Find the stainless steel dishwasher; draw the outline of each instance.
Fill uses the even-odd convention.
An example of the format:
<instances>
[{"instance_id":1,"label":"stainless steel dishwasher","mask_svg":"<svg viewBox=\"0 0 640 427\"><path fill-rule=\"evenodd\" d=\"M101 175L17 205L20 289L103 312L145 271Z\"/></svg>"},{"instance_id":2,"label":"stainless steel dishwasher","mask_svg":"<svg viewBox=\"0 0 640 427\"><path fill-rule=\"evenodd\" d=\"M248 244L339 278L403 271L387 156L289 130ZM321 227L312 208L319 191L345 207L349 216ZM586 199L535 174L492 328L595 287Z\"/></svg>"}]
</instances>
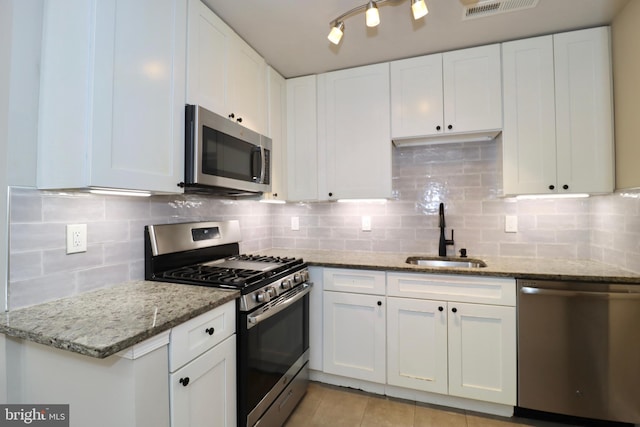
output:
<instances>
[{"instance_id":1,"label":"stainless steel dishwasher","mask_svg":"<svg viewBox=\"0 0 640 427\"><path fill-rule=\"evenodd\" d=\"M518 280L518 407L559 414L603 420L640 424L640 285Z\"/></svg>"}]
</instances>

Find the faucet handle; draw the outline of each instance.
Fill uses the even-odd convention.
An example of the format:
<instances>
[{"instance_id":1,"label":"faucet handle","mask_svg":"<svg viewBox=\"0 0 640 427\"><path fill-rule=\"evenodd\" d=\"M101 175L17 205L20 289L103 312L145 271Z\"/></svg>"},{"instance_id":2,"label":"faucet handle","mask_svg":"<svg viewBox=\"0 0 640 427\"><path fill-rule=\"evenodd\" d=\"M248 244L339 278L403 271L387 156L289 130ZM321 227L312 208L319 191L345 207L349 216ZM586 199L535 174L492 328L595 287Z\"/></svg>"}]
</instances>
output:
<instances>
[{"instance_id":1,"label":"faucet handle","mask_svg":"<svg viewBox=\"0 0 640 427\"><path fill-rule=\"evenodd\" d=\"M454 231L452 228L451 233L451 238L450 240L445 238L445 244L448 245L453 246L454 244Z\"/></svg>"},{"instance_id":2,"label":"faucet handle","mask_svg":"<svg viewBox=\"0 0 640 427\"><path fill-rule=\"evenodd\" d=\"M461 248L459 252L460 252L460 257L465 258L467 257L467 249L465 248Z\"/></svg>"}]
</instances>

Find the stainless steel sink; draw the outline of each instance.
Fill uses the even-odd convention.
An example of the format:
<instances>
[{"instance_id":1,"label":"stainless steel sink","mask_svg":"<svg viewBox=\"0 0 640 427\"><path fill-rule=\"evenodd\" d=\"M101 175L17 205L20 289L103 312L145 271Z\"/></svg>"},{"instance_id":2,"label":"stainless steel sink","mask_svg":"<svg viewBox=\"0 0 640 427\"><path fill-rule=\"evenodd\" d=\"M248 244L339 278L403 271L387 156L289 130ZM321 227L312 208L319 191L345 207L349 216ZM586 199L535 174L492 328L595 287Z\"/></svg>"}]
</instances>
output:
<instances>
[{"instance_id":1,"label":"stainless steel sink","mask_svg":"<svg viewBox=\"0 0 640 427\"><path fill-rule=\"evenodd\" d=\"M480 268L488 266L484 261L476 259L458 258L453 259L451 258L421 257L408 257L405 262L409 264L428 267L438 267L461 268Z\"/></svg>"}]
</instances>

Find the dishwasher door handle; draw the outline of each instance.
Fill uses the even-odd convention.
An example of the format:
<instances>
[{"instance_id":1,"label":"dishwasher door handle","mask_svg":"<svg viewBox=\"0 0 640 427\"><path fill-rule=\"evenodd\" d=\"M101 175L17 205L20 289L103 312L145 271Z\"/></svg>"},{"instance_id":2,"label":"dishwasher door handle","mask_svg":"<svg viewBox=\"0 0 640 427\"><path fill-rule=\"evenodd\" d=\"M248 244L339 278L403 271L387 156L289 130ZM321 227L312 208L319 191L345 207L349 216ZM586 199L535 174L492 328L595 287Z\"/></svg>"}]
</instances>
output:
<instances>
[{"instance_id":1,"label":"dishwasher door handle","mask_svg":"<svg viewBox=\"0 0 640 427\"><path fill-rule=\"evenodd\" d=\"M640 293L618 292L608 292L568 290L554 289L540 288L529 286L524 286L520 288L520 292L524 294L535 295L541 295L565 297L583 297L604 298L627 299L640 299Z\"/></svg>"}]
</instances>

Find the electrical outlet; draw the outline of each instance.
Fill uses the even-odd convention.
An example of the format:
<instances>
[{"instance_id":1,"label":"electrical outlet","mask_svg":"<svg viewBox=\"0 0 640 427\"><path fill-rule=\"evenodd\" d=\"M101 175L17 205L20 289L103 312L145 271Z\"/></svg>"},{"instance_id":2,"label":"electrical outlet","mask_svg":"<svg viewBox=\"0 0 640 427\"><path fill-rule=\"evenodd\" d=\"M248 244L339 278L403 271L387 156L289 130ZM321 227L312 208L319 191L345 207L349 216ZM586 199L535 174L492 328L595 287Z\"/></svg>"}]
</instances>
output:
<instances>
[{"instance_id":1,"label":"electrical outlet","mask_svg":"<svg viewBox=\"0 0 640 427\"><path fill-rule=\"evenodd\" d=\"M295 231L299 231L299 217L295 216L293 217L291 217L291 230Z\"/></svg>"},{"instance_id":2,"label":"electrical outlet","mask_svg":"<svg viewBox=\"0 0 640 427\"><path fill-rule=\"evenodd\" d=\"M87 224L68 224L66 227L66 253L69 254L78 253L87 251Z\"/></svg>"}]
</instances>

